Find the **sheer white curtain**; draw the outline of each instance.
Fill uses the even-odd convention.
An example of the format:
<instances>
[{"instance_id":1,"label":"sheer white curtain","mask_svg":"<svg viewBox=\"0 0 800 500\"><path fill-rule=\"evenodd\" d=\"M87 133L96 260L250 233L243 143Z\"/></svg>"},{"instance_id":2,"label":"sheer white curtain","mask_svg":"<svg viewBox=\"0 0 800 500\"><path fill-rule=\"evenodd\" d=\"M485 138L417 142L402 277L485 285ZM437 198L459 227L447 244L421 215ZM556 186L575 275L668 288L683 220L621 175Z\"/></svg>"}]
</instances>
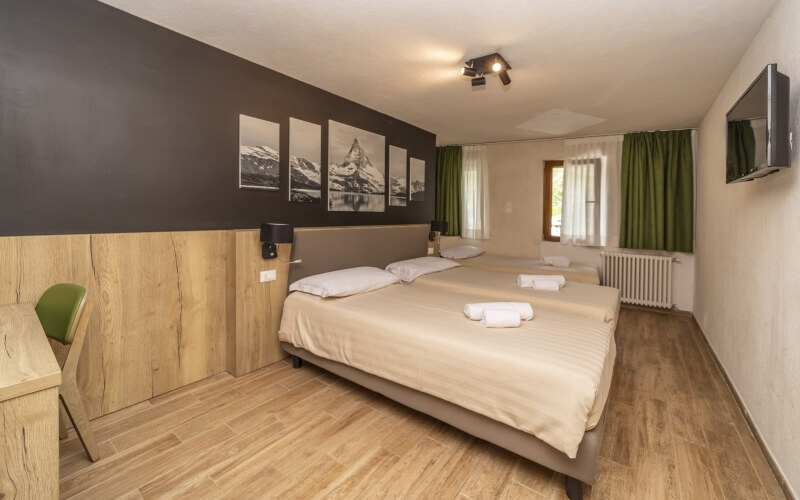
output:
<instances>
[{"instance_id":1,"label":"sheer white curtain","mask_svg":"<svg viewBox=\"0 0 800 500\"><path fill-rule=\"evenodd\" d=\"M489 239L489 185L487 155L485 146L463 146L462 151L462 237L470 239Z\"/></svg>"},{"instance_id":2,"label":"sheer white curtain","mask_svg":"<svg viewBox=\"0 0 800 500\"><path fill-rule=\"evenodd\" d=\"M569 139L565 141L564 180L562 208L562 224L560 240L562 244L589 246L617 246L619 237L621 163L623 135L580 139Z\"/></svg>"}]
</instances>

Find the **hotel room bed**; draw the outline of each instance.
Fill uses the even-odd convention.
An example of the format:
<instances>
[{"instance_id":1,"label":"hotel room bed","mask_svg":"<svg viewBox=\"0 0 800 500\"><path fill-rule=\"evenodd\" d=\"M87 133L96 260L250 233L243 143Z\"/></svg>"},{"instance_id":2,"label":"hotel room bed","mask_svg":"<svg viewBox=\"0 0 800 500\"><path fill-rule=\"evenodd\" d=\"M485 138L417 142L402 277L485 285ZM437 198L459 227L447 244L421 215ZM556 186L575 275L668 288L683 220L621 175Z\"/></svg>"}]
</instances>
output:
<instances>
[{"instance_id":1,"label":"hotel room bed","mask_svg":"<svg viewBox=\"0 0 800 500\"><path fill-rule=\"evenodd\" d=\"M616 351L612 329L609 324L544 309L519 328L489 329L463 315L464 303L480 301L479 297L397 284L378 290L343 298L327 299L296 291L286 299L279 335L286 351L302 358L308 353L444 401L536 438L568 460L576 458L586 434L600 423L610 385ZM594 469L591 465L591 478L560 469L534 454L537 461L585 482L593 482ZM588 452L596 458L596 448ZM444 420L458 427L459 422Z\"/></svg>"},{"instance_id":2,"label":"hotel room bed","mask_svg":"<svg viewBox=\"0 0 800 500\"><path fill-rule=\"evenodd\" d=\"M510 301L529 302L536 312L543 309L572 314L611 324L615 328L620 307L619 290L609 287L588 284L572 281L558 291L543 291L519 287L516 274L499 272L463 266L419 276L410 286L431 288L458 293L464 293L482 297L482 302L493 301Z\"/></svg>"},{"instance_id":3,"label":"hotel room bed","mask_svg":"<svg viewBox=\"0 0 800 500\"><path fill-rule=\"evenodd\" d=\"M340 299L324 299L295 291L286 298L279 336L283 350L293 356L296 369L304 360L519 455L565 475L567 496L573 500L582 498L582 483L594 484L605 421L604 403L609 387L616 351L611 324L551 311L540 311L533 320L516 329L487 329L463 316L464 302L482 301L481 297L396 284L384 289ZM320 273L363 265L383 267L392 262L426 255L428 224L402 226L374 226L296 229L292 256L303 261L291 267L289 282ZM459 346L473 356L454 367L453 348ZM490 376L505 373L506 381L501 389L489 382ZM553 351L554 359L544 355L533 340L538 338ZM555 407L534 398L529 395L556 395ZM535 383L531 371L555 379L553 383ZM519 358L519 347L509 347L509 340L516 340L531 356ZM541 416L531 416L524 405L541 407ZM510 399L509 408L493 409L495 401ZM477 384L483 390L460 393L464 386ZM416 371L400 367L397 362L411 362ZM509 371L509 365L522 367L520 372ZM518 427L529 429L545 438L539 437ZM450 368L457 368L462 375L454 375ZM411 380L398 378L405 371ZM529 365L541 357L538 367ZM432 381L433 387L418 385Z\"/></svg>"},{"instance_id":4,"label":"hotel room bed","mask_svg":"<svg viewBox=\"0 0 800 500\"><path fill-rule=\"evenodd\" d=\"M568 267L556 267L540 264L538 259L507 256L491 254L483 254L475 257L456 260L462 266L500 272L523 274L563 274L567 280L594 285L600 285L599 271L595 265L573 263Z\"/></svg>"}]
</instances>

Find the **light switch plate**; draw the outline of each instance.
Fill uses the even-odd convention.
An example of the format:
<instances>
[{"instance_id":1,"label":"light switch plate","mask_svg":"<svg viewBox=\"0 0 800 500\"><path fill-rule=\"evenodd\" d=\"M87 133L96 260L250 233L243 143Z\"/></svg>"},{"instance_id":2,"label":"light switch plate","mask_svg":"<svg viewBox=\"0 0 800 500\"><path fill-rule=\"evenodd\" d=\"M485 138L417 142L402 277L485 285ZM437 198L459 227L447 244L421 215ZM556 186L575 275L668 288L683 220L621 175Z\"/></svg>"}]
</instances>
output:
<instances>
[{"instance_id":1,"label":"light switch plate","mask_svg":"<svg viewBox=\"0 0 800 500\"><path fill-rule=\"evenodd\" d=\"M277 279L276 270L266 270L260 272L260 282L266 282L273 281Z\"/></svg>"}]
</instances>

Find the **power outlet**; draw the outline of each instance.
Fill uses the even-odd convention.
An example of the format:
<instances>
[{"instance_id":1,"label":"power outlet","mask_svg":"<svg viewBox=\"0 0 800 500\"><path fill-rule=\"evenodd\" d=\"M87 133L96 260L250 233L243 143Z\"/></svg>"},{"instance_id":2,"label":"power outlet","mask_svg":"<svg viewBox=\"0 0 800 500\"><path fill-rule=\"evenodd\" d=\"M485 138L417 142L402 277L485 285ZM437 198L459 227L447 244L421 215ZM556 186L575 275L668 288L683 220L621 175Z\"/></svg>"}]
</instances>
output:
<instances>
[{"instance_id":1,"label":"power outlet","mask_svg":"<svg viewBox=\"0 0 800 500\"><path fill-rule=\"evenodd\" d=\"M427 252L428 255L433 255L434 253L434 249L433 247L429 247Z\"/></svg>"},{"instance_id":2,"label":"power outlet","mask_svg":"<svg viewBox=\"0 0 800 500\"><path fill-rule=\"evenodd\" d=\"M273 281L277 279L276 270L266 270L260 272L260 282L266 282Z\"/></svg>"}]
</instances>

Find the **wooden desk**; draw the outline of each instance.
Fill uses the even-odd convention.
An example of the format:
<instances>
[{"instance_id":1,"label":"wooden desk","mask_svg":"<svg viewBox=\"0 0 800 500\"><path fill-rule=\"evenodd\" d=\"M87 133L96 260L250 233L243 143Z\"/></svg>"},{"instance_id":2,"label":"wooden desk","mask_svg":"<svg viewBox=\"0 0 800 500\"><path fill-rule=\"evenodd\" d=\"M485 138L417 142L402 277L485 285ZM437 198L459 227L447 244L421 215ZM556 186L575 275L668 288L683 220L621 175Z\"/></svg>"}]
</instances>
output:
<instances>
[{"instance_id":1,"label":"wooden desk","mask_svg":"<svg viewBox=\"0 0 800 500\"><path fill-rule=\"evenodd\" d=\"M58 387L61 382L61 371L37 317L32 304L0 306L0 427L3 431L0 438L0 498L11 499L54 499L58 497L59 466L58 431Z\"/></svg>"}]
</instances>

